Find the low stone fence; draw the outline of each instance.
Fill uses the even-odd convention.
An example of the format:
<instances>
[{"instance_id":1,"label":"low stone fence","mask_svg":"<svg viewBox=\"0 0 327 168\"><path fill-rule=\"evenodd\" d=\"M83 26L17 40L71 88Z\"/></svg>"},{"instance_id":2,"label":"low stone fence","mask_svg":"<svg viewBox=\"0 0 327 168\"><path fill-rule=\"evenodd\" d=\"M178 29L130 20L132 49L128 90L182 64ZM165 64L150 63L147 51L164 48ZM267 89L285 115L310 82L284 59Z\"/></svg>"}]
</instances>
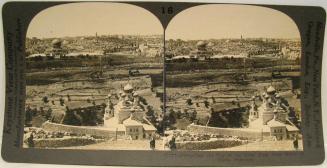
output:
<instances>
[{"instance_id":1,"label":"low stone fence","mask_svg":"<svg viewBox=\"0 0 327 168\"><path fill-rule=\"evenodd\" d=\"M257 130L245 128L227 128L209 127L191 124L187 128L188 131L193 133L202 134L212 134L217 135L232 136L236 136L240 138L245 138L253 140L260 139L262 139L264 135L260 130Z\"/></svg>"},{"instance_id":2,"label":"low stone fence","mask_svg":"<svg viewBox=\"0 0 327 168\"><path fill-rule=\"evenodd\" d=\"M116 133L116 130L108 128L104 128L92 126L76 126L53 123L52 123L48 121L44 123L43 123L42 127L45 131L54 132L54 131L61 132L67 132L78 135L79 136L87 135L95 137L99 137L107 139L117 138L116 137L120 139L124 137L126 135L122 132L118 131Z\"/></svg>"},{"instance_id":3,"label":"low stone fence","mask_svg":"<svg viewBox=\"0 0 327 168\"><path fill-rule=\"evenodd\" d=\"M93 138L79 137L66 137L62 138L58 138L40 139L35 139L33 140L34 144L34 147L39 148L52 148L61 147L78 146L82 146L92 144L97 142L98 141Z\"/></svg>"},{"instance_id":4,"label":"low stone fence","mask_svg":"<svg viewBox=\"0 0 327 168\"><path fill-rule=\"evenodd\" d=\"M248 143L247 142L247 141L235 139L220 139L216 140L200 141L190 141L180 142L176 142L176 148L179 150L204 150L220 148L224 148L236 146L237 146Z\"/></svg>"}]
</instances>

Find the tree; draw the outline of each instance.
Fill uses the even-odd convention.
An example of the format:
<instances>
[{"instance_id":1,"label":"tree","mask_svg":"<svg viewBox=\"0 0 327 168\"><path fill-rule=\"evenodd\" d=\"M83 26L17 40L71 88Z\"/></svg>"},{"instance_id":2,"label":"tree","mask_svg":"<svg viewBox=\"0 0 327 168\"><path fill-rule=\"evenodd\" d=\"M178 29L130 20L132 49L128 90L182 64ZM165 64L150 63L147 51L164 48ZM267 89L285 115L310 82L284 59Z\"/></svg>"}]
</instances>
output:
<instances>
[{"instance_id":1,"label":"tree","mask_svg":"<svg viewBox=\"0 0 327 168\"><path fill-rule=\"evenodd\" d=\"M217 102L216 101L214 97L212 95L212 102L213 104Z\"/></svg>"},{"instance_id":2,"label":"tree","mask_svg":"<svg viewBox=\"0 0 327 168\"><path fill-rule=\"evenodd\" d=\"M140 96L139 99L140 102L144 105L148 105L148 104L145 98L144 98Z\"/></svg>"},{"instance_id":3,"label":"tree","mask_svg":"<svg viewBox=\"0 0 327 168\"><path fill-rule=\"evenodd\" d=\"M147 106L147 110L146 115L149 120L152 124L155 124L156 120L155 112L154 111L152 106Z\"/></svg>"},{"instance_id":4,"label":"tree","mask_svg":"<svg viewBox=\"0 0 327 168\"><path fill-rule=\"evenodd\" d=\"M189 117L191 122L193 122L196 118L197 114L196 110L194 110L191 112Z\"/></svg>"},{"instance_id":5,"label":"tree","mask_svg":"<svg viewBox=\"0 0 327 168\"><path fill-rule=\"evenodd\" d=\"M176 119L177 117L175 111L172 109L170 109L168 118L170 123L171 124L175 124L176 123Z\"/></svg>"},{"instance_id":6,"label":"tree","mask_svg":"<svg viewBox=\"0 0 327 168\"><path fill-rule=\"evenodd\" d=\"M207 100L203 100L205 101L203 102L206 108L209 108L209 102Z\"/></svg>"},{"instance_id":7,"label":"tree","mask_svg":"<svg viewBox=\"0 0 327 168\"><path fill-rule=\"evenodd\" d=\"M149 116L153 116L154 115L154 111L152 106L147 106L147 110L146 115Z\"/></svg>"},{"instance_id":8,"label":"tree","mask_svg":"<svg viewBox=\"0 0 327 168\"><path fill-rule=\"evenodd\" d=\"M192 99L188 98L186 101L186 102L188 105L192 105L193 103L192 104Z\"/></svg>"},{"instance_id":9,"label":"tree","mask_svg":"<svg viewBox=\"0 0 327 168\"><path fill-rule=\"evenodd\" d=\"M42 99L44 103L48 103L49 101L47 96L44 96Z\"/></svg>"},{"instance_id":10,"label":"tree","mask_svg":"<svg viewBox=\"0 0 327 168\"><path fill-rule=\"evenodd\" d=\"M82 121L81 117L76 115L75 112L68 109L67 108L66 113L63 119L63 124L72 125L78 126L82 125Z\"/></svg>"},{"instance_id":11,"label":"tree","mask_svg":"<svg viewBox=\"0 0 327 168\"><path fill-rule=\"evenodd\" d=\"M52 109L50 108L46 111L45 116L45 117L48 121L51 117L52 113Z\"/></svg>"},{"instance_id":12,"label":"tree","mask_svg":"<svg viewBox=\"0 0 327 168\"><path fill-rule=\"evenodd\" d=\"M177 119L181 119L182 115L182 113L179 109L176 114L177 118Z\"/></svg>"},{"instance_id":13,"label":"tree","mask_svg":"<svg viewBox=\"0 0 327 168\"><path fill-rule=\"evenodd\" d=\"M64 99L61 97L59 100L61 106L64 106Z\"/></svg>"}]
</instances>

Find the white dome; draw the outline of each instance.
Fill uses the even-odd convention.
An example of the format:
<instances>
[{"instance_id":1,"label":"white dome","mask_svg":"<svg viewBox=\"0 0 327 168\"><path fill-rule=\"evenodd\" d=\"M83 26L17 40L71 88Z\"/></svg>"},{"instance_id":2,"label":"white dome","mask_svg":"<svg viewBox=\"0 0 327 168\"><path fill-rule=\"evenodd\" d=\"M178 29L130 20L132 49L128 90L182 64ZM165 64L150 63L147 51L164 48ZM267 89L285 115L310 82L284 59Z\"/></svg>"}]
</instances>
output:
<instances>
[{"instance_id":1,"label":"white dome","mask_svg":"<svg viewBox=\"0 0 327 168\"><path fill-rule=\"evenodd\" d=\"M273 86L269 86L267 90L267 93L272 93L276 92L275 88Z\"/></svg>"},{"instance_id":2,"label":"white dome","mask_svg":"<svg viewBox=\"0 0 327 168\"><path fill-rule=\"evenodd\" d=\"M126 91L133 90L133 89L132 85L128 84L124 87L125 92Z\"/></svg>"},{"instance_id":3,"label":"white dome","mask_svg":"<svg viewBox=\"0 0 327 168\"><path fill-rule=\"evenodd\" d=\"M214 43L210 42L206 45L209 47L215 46L214 45Z\"/></svg>"},{"instance_id":4,"label":"white dome","mask_svg":"<svg viewBox=\"0 0 327 168\"><path fill-rule=\"evenodd\" d=\"M52 44L56 44L62 42L58 39L54 39L53 41L52 39Z\"/></svg>"},{"instance_id":5,"label":"white dome","mask_svg":"<svg viewBox=\"0 0 327 168\"><path fill-rule=\"evenodd\" d=\"M202 47L206 46L207 43L203 41L199 41L198 43L197 41L197 47Z\"/></svg>"}]
</instances>

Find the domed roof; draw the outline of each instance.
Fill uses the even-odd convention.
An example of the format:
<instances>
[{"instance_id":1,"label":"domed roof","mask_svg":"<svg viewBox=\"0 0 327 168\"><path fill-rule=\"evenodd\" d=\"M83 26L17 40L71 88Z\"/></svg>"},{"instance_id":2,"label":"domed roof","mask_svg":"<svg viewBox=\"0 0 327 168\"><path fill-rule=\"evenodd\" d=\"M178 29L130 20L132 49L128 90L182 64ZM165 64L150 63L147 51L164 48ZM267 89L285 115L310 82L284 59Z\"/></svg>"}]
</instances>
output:
<instances>
[{"instance_id":1,"label":"domed roof","mask_svg":"<svg viewBox=\"0 0 327 168\"><path fill-rule=\"evenodd\" d=\"M267 93L272 93L276 92L275 88L273 86L269 86L267 90Z\"/></svg>"},{"instance_id":2,"label":"domed roof","mask_svg":"<svg viewBox=\"0 0 327 168\"><path fill-rule=\"evenodd\" d=\"M132 85L128 84L125 86L124 87L124 91L126 91L133 90L133 89Z\"/></svg>"},{"instance_id":3,"label":"domed roof","mask_svg":"<svg viewBox=\"0 0 327 168\"><path fill-rule=\"evenodd\" d=\"M139 93L135 92L134 91L133 96L137 97L135 96L138 96L138 94Z\"/></svg>"},{"instance_id":4,"label":"domed roof","mask_svg":"<svg viewBox=\"0 0 327 168\"><path fill-rule=\"evenodd\" d=\"M210 42L206 45L209 47L215 46L214 45L214 43Z\"/></svg>"},{"instance_id":5,"label":"domed roof","mask_svg":"<svg viewBox=\"0 0 327 168\"><path fill-rule=\"evenodd\" d=\"M124 125L127 126L142 126L142 124L141 123L137 121L132 119L132 114L129 118L124 121L123 122Z\"/></svg>"},{"instance_id":6,"label":"domed roof","mask_svg":"<svg viewBox=\"0 0 327 168\"><path fill-rule=\"evenodd\" d=\"M69 43L67 40L65 40L61 43L65 45Z\"/></svg>"},{"instance_id":7,"label":"domed roof","mask_svg":"<svg viewBox=\"0 0 327 168\"><path fill-rule=\"evenodd\" d=\"M198 46L196 47L203 47L207 45L207 43L203 41L199 41L199 43L198 41L196 45Z\"/></svg>"},{"instance_id":8,"label":"domed roof","mask_svg":"<svg viewBox=\"0 0 327 168\"><path fill-rule=\"evenodd\" d=\"M53 41L52 39L52 44L57 44L62 42L58 39L54 39Z\"/></svg>"}]
</instances>

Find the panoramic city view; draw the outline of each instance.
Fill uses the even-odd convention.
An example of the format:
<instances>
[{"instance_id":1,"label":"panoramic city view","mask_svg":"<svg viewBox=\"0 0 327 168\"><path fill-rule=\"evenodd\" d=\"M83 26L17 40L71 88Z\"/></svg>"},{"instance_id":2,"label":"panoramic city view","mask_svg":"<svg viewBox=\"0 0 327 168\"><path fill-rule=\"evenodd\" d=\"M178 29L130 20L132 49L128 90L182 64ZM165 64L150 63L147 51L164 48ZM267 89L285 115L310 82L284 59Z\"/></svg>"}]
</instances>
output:
<instances>
[{"instance_id":1,"label":"panoramic city view","mask_svg":"<svg viewBox=\"0 0 327 168\"><path fill-rule=\"evenodd\" d=\"M24 142L25 148L123 150L197 150L220 151L288 151L303 150L301 130L300 77L301 45L299 32L294 22L285 14L268 8L243 5L202 5L187 9L176 15L169 23L164 36L162 26L157 18L145 9L133 5L113 3L76 3L56 6L46 9L34 17L28 29L26 41L26 92Z\"/></svg>"},{"instance_id":2,"label":"panoramic city view","mask_svg":"<svg viewBox=\"0 0 327 168\"><path fill-rule=\"evenodd\" d=\"M149 141L158 139L163 131L162 121L163 115L163 90L162 86L163 56L163 30L159 21L149 12L141 8L129 4L93 3L80 3L55 6L39 13L32 21L28 31L26 43L26 109L24 147L52 148L103 149L123 149L128 150L139 149L150 150ZM90 11L85 13L85 9Z\"/></svg>"},{"instance_id":3,"label":"panoramic city view","mask_svg":"<svg viewBox=\"0 0 327 168\"><path fill-rule=\"evenodd\" d=\"M283 13L262 7L234 5L204 5L190 8L175 16L166 29L166 72L166 116L168 116L166 132L171 132L176 138L176 142L181 144L180 148L186 150L211 150L252 151L261 150L265 151L292 150L302 150L302 144L300 126L301 122L300 91L300 67L301 45L299 32L294 22Z\"/></svg>"}]
</instances>

